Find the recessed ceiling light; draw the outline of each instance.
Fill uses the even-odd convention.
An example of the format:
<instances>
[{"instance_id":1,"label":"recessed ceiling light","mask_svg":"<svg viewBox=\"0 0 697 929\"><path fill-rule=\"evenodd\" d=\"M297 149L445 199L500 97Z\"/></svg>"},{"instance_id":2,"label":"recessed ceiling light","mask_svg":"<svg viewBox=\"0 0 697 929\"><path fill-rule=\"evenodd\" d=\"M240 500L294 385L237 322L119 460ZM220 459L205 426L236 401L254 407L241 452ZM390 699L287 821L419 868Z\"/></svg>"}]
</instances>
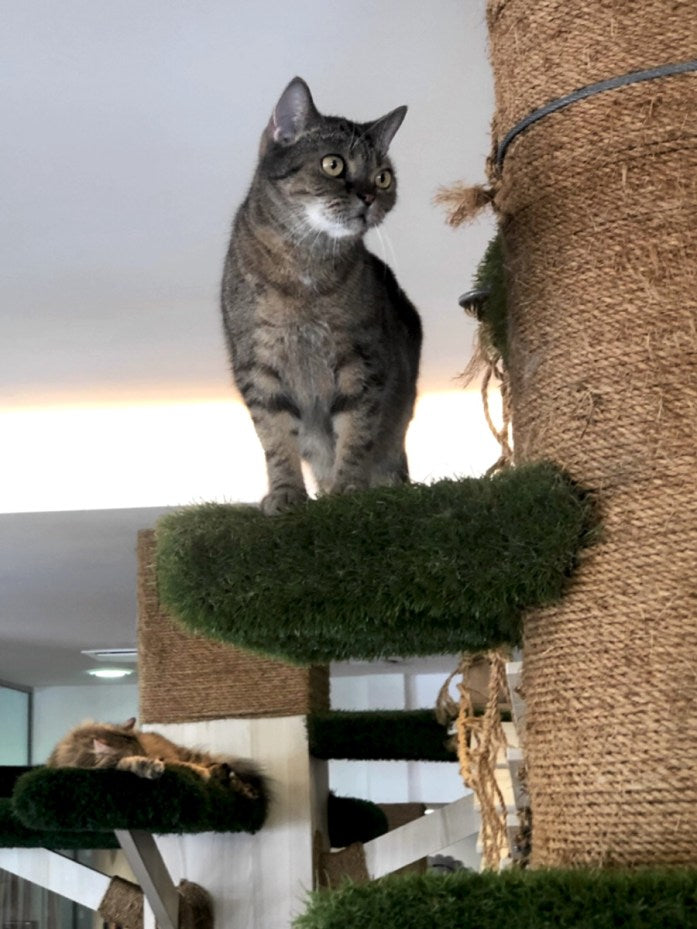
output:
<instances>
[{"instance_id":1,"label":"recessed ceiling light","mask_svg":"<svg viewBox=\"0 0 697 929\"><path fill-rule=\"evenodd\" d=\"M86 671L90 675L102 679L118 679L132 674L133 670L131 669L115 668L97 668Z\"/></svg>"}]
</instances>

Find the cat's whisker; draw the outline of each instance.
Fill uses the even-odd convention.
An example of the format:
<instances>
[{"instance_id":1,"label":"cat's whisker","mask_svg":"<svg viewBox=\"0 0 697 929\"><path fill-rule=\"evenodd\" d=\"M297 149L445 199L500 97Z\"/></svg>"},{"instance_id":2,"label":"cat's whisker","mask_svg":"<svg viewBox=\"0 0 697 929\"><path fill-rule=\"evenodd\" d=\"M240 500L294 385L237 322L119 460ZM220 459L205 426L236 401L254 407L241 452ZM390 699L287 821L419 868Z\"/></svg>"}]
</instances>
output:
<instances>
[{"instance_id":1,"label":"cat's whisker","mask_svg":"<svg viewBox=\"0 0 697 929\"><path fill-rule=\"evenodd\" d=\"M385 230L382 230L381 237L384 237L384 242L387 247L389 255L389 262L386 258L386 262L390 265L396 276L400 277L399 264L396 252L393 246L391 238Z\"/></svg>"}]
</instances>

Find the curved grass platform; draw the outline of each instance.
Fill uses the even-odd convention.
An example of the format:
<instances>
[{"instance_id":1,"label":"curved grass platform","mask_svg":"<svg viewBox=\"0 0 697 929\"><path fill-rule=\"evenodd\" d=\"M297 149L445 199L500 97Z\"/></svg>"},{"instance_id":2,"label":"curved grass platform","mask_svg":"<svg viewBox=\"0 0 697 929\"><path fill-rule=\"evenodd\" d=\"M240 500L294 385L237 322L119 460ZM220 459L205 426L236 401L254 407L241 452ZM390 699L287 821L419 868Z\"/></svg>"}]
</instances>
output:
<instances>
[{"instance_id":1,"label":"curved grass platform","mask_svg":"<svg viewBox=\"0 0 697 929\"><path fill-rule=\"evenodd\" d=\"M143 830L160 834L204 832L255 832L263 825L268 799L249 800L220 785L204 782L190 772L170 767L160 779L150 781L125 772L110 770L58 769L44 767L16 769L4 772L0 766L0 783L11 796L0 796L0 847L42 847L56 849L115 848L119 845L113 829ZM330 794L327 803L329 838L334 847L368 841L388 831L387 819L382 809L370 801Z\"/></svg>"},{"instance_id":2,"label":"curved grass platform","mask_svg":"<svg viewBox=\"0 0 697 929\"><path fill-rule=\"evenodd\" d=\"M113 831L36 830L25 826L15 813L11 797L0 797L0 847L9 848L39 848L58 849L85 849L89 848L104 849L118 848L119 844Z\"/></svg>"},{"instance_id":3,"label":"curved grass platform","mask_svg":"<svg viewBox=\"0 0 697 929\"><path fill-rule=\"evenodd\" d=\"M421 929L432 926L442 929L462 929L467 926L483 929L585 929L658 929L695 929L697 925L697 871L666 870L625 872L607 871L510 871L499 874L462 872L446 876L434 874L395 876L364 885L348 884L330 893L322 891L312 894L308 911L294 921L294 929L344 929L348 926L378 926L382 929Z\"/></svg>"},{"instance_id":4,"label":"curved grass platform","mask_svg":"<svg viewBox=\"0 0 697 929\"><path fill-rule=\"evenodd\" d=\"M157 572L160 601L188 630L302 665L342 659L442 654L485 649L521 641L521 611L560 599L580 546L588 542L592 518L590 499L552 465L543 463L514 469L489 478L438 481L434 484L375 489L350 495L320 498L293 512L269 519L255 507L215 504L191 507L165 517L157 525Z\"/></svg>"},{"instance_id":5,"label":"curved grass platform","mask_svg":"<svg viewBox=\"0 0 697 929\"><path fill-rule=\"evenodd\" d=\"M212 831L217 832L256 832L264 824L267 808L267 798L249 799L221 785L200 780L196 775L183 769L168 768L158 780L147 780L127 772L105 769L58 769L41 767L19 777L12 796L13 811L23 826L33 829L63 832L82 831L99 832L117 829L136 829L162 834Z\"/></svg>"}]
</instances>

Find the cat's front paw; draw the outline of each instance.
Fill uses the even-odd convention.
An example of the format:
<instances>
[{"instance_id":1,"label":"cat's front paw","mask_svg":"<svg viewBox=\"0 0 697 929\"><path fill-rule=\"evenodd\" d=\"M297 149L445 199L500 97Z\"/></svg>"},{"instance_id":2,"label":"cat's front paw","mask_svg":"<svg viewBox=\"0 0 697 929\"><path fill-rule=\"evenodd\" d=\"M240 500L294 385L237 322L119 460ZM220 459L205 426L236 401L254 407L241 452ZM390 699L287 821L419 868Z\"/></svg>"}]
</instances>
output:
<instances>
[{"instance_id":1,"label":"cat's front paw","mask_svg":"<svg viewBox=\"0 0 697 929\"><path fill-rule=\"evenodd\" d=\"M138 756L131 756L120 760L116 767L121 770L129 771L139 777L149 779L157 779L161 777L165 769L165 763L160 759L154 759Z\"/></svg>"},{"instance_id":2,"label":"cat's front paw","mask_svg":"<svg viewBox=\"0 0 697 929\"><path fill-rule=\"evenodd\" d=\"M160 759L152 759L146 770L148 772L141 775L150 779L158 779L164 774L165 768L165 763Z\"/></svg>"},{"instance_id":3,"label":"cat's front paw","mask_svg":"<svg viewBox=\"0 0 697 929\"><path fill-rule=\"evenodd\" d=\"M230 788L248 798L249 799L258 799L260 795L260 790L254 785L238 775L234 770L229 769L229 784Z\"/></svg>"},{"instance_id":4,"label":"cat's front paw","mask_svg":"<svg viewBox=\"0 0 697 929\"><path fill-rule=\"evenodd\" d=\"M269 516L277 515L297 508L301 506L307 501L308 497L306 492L303 488L286 487L273 490L264 497L261 502L260 507L263 514Z\"/></svg>"},{"instance_id":5,"label":"cat's front paw","mask_svg":"<svg viewBox=\"0 0 697 929\"><path fill-rule=\"evenodd\" d=\"M368 488L370 483L366 480L356 479L352 479L348 480L338 480L333 483L329 490L329 493L335 495L344 495L354 493Z\"/></svg>"}]
</instances>

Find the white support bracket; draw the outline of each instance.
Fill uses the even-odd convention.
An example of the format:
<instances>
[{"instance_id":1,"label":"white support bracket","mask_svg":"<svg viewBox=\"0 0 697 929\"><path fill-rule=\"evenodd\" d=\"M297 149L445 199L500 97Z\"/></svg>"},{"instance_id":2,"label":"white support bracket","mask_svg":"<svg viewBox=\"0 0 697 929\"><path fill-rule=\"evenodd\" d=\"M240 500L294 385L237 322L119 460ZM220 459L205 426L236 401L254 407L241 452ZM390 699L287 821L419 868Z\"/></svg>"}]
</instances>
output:
<instances>
[{"instance_id":1,"label":"white support bracket","mask_svg":"<svg viewBox=\"0 0 697 929\"><path fill-rule=\"evenodd\" d=\"M458 800L363 844L366 866L371 879L375 879L420 859L434 854L478 832L481 818L475 809L473 795L470 794Z\"/></svg>"},{"instance_id":2,"label":"white support bracket","mask_svg":"<svg viewBox=\"0 0 697 929\"><path fill-rule=\"evenodd\" d=\"M0 848L0 868L34 884L44 888L92 910L97 911L109 887L111 881L110 877L88 866L79 863L57 852L42 848Z\"/></svg>"},{"instance_id":3,"label":"white support bracket","mask_svg":"<svg viewBox=\"0 0 697 929\"><path fill-rule=\"evenodd\" d=\"M157 924L162 929L178 929L179 913L179 894L173 882L154 839L151 833L140 830L124 830L116 829L115 833L119 843L153 913Z\"/></svg>"}]
</instances>

